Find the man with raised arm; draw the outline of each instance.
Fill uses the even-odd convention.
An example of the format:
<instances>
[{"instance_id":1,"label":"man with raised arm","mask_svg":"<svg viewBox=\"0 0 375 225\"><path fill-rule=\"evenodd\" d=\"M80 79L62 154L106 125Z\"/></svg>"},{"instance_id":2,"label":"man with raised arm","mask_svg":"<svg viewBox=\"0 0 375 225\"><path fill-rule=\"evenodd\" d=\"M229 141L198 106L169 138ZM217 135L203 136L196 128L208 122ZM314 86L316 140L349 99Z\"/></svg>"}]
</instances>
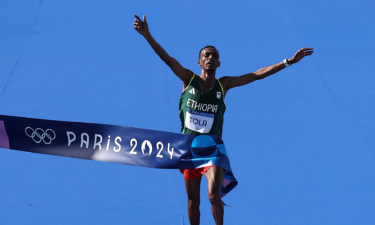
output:
<instances>
[{"instance_id":1,"label":"man with raised arm","mask_svg":"<svg viewBox=\"0 0 375 225\"><path fill-rule=\"evenodd\" d=\"M181 133L194 135L207 134L213 134L222 136L223 118L225 110L224 99L229 89L241 86L266 77L278 72L286 67L296 63L306 56L313 54L313 48L301 48L291 59L285 59L280 63L259 69L258 71L240 76L227 76L216 79L216 70L220 65L218 50L213 46L207 46L200 50L199 55L198 64L201 68L201 75L194 74L192 71L181 66L179 62L168 54L155 40L150 33L145 14L143 17L143 21L135 14L134 28L138 32L146 39L156 53L171 69L183 82L183 91L179 103L181 124ZM180 171L183 173L188 200L188 212L190 224L195 225L200 224L200 213L199 209L200 201L200 185L203 174L205 174L207 179L209 200L212 205L212 214L217 225L223 224L223 217L224 211L223 204L221 200L221 189L225 172L223 168L211 165L203 168L189 169L184 169Z\"/></svg>"}]
</instances>

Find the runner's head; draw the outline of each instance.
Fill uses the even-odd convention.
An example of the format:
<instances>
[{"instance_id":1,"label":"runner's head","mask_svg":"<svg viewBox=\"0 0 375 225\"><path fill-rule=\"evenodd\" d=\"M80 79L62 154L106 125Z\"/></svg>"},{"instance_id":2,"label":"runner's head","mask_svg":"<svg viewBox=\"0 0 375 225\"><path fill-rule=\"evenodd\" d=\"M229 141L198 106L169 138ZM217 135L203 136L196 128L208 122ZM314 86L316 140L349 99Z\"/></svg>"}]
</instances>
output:
<instances>
[{"instance_id":1,"label":"runner's head","mask_svg":"<svg viewBox=\"0 0 375 225\"><path fill-rule=\"evenodd\" d=\"M213 46L206 46L200 50L199 55L198 65L200 65L204 71L216 71L217 67L221 66L220 65L219 56L219 51Z\"/></svg>"}]
</instances>

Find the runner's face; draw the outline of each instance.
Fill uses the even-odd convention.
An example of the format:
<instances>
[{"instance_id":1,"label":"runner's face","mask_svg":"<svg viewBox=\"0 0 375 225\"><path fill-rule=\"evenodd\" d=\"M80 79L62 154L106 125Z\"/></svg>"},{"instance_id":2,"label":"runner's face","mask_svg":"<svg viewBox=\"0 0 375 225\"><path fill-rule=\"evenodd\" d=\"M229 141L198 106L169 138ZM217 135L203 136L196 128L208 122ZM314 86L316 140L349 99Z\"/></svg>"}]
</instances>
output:
<instances>
[{"instance_id":1,"label":"runner's face","mask_svg":"<svg viewBox=\"0 0 375 225\"><path fill-rule=\"evenodd\" d=\"M212 48L206 48L201 51L200 58L198 61L198 63L204 70L209 71L216 71L217 67L221 66L220 65L219 56L219 54L216 49Z\"/></svg>"}]
</instances>

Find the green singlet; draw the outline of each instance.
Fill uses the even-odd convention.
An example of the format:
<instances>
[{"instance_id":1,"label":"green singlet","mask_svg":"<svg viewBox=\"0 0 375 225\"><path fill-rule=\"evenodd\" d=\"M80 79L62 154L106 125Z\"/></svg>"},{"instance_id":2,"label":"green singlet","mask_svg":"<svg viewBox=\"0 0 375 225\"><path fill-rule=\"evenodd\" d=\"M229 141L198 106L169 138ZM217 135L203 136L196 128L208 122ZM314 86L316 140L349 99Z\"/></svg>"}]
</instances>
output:
<instances>
[{"instance_id":1,"label":"green singlet","mask_svg":"<svg viewBox=\"0 0 375 225\"><path fill-rule=\"evenodd\" d=\"M181 133L194 135L207 134L213 134L222 136L223 124L223 118L226 107L224 101L224 92L221 83L216 78L214 86L210 92L206 93L202 92L199 85L199 77L194 74L188 86L181 95L179 106L181 125Z\"/></svg>"}]
</instances>

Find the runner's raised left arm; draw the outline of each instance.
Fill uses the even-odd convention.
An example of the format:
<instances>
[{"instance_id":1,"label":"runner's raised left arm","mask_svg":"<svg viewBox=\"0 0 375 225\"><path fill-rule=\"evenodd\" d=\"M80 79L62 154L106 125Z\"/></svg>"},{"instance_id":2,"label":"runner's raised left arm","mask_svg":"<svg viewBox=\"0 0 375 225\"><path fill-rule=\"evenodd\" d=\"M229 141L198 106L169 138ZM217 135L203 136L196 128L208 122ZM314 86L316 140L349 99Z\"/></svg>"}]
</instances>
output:
<instances>
[{"instance_id":1,"label":"runner's raised left arm","mask_svg":"<svg viewBox=\"0 0 375 225\"><path fill-rule=\"evenodd\" d=\"M278 72L286 67L284 63L285 62L281 62L276 64L262 68L255 72L246 74L241 76L235 77L226 76L219 79L222 84L223 88L225 92L232 88L240 86L245 85L259 79L262 79ZM300 48L295 54L292 58L288 59L288 64L292 65L298 62L303 58L306 56L311 55L313 52L313 48Z\"/></svg>"}]
</instances>

